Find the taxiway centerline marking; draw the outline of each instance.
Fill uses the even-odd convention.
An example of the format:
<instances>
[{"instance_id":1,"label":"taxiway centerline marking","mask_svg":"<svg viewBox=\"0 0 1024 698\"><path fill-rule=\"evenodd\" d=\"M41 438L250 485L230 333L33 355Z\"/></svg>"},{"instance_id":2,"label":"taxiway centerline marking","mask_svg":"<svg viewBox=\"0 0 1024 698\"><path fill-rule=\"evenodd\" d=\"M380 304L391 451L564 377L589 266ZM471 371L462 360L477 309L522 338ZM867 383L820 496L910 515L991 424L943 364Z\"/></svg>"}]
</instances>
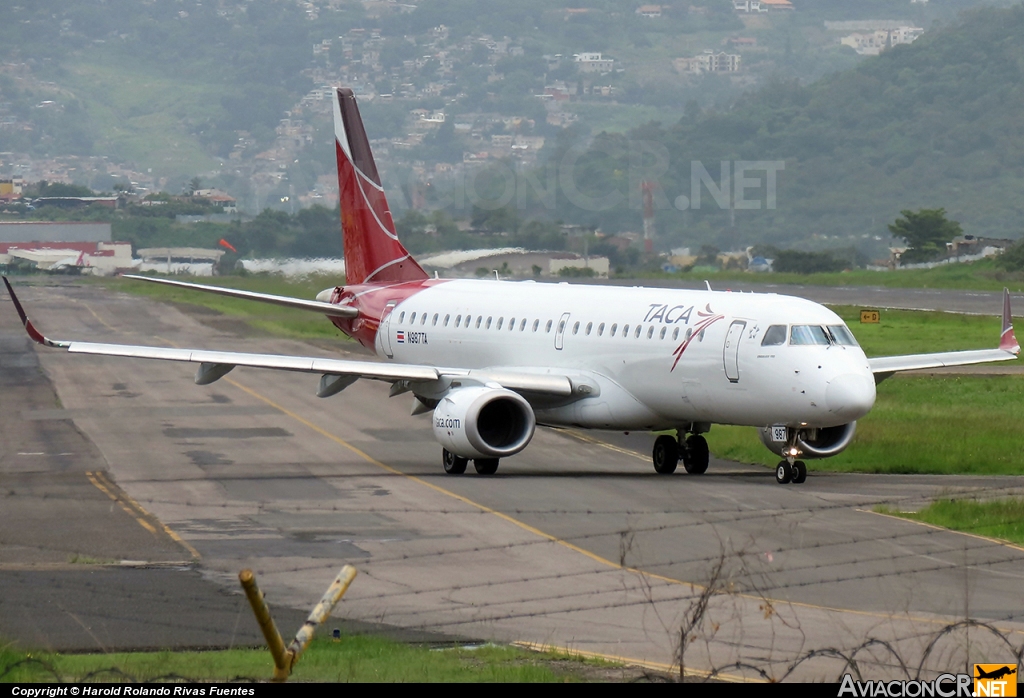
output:
<instances>
[{"instance_id":1,"label":"taxiway centerline marking","mask_svg":"<svg viewBox=\"0 0 1024 698\"><path fill-rule=\"evenodd\" d=\"M120 495L112 490L117 487L100 471L86 473L89 480L99 489L119 505L141 525L155 535L158 533L157 529L145 519L151 519L157 522L163 532L169 537L188 551L195 561L202 557L197 550L161 521L150 513L119 487Z\"/></svg>"}]
</instances>

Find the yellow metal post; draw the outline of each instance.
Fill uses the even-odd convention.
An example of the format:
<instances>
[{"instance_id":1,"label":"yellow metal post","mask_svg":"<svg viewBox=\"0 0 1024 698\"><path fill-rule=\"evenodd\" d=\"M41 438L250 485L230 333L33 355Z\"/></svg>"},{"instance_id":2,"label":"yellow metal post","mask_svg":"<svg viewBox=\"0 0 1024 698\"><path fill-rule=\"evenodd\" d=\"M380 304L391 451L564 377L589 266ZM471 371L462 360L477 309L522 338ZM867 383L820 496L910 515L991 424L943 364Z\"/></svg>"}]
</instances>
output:
<instances>
[{"instance_id":1,"label":"yellow metal post","mask_svg":"<svg viewBox=\"0 0 1024 698\"><path fill-rule=\"evenodd\" d=\"M296 663L311 641L317 627L325 621L342 597L357 574L356 568L346 564L341 570L319 602L313 609L304 625L300 628L288 649L288 653L292 656L292 665Z\"/></svg>"},{"instance_id":2,"label":"yellow metal post","mask_svg":"<svg viewBox=\"0 0 1024 698\"><path fill-rule=\"evenodd\" d=\"M255 615L273 657L275 668L272 681L281 682L286 680L291 671L292 659L289 653L285 649L283 640L273 620L268 607L262 594L257 585L253 572L249 568L239 572L239 579Z\"/></svg>"},{"instance_id":3,"label":"yellow metal post","mask_svg":"<svg viewBox=\"0 0 1024 698\"><path fill-rule=\"evenodd\" d=\"M272 682L285 682L289 676L293 667L310 643L317 627L325 621L347 590L357 573L354 567L347 565L342 569L311 613L303 626L299 630L290 646L286 649L261 592L256 583L254 575L248 568L239 573L239 578L262 631L274 660L275 667Z\"/></svg>"}]
</instances>

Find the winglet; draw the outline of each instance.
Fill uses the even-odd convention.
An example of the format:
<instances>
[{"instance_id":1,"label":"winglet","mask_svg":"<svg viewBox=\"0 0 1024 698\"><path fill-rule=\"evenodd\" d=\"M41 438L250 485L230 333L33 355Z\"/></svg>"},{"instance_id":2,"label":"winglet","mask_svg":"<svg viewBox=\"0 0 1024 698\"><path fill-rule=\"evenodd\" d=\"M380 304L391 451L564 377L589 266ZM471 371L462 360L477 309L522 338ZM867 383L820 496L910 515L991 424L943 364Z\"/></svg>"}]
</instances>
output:
<instances>
[{"instance_id":1,"label":"winglet","mask_svg":"<svg viewBox=\"0 0 1024 698\"><path fill-rule=\"evenodd\" d=\"M1004 297L1002 321L1002 329L999 346L999 349L1015 354L1019 354L1020 350L1020 346L1015 336L1012 323L1012 317L1010 303L1010 295L1008 289L1004 287Z\"/></svg>"},{"instance_id":2,"label":"winglet","mask_svg":"<svg viewBox=\"0 0 1024 698\"><path fill-rule=\"evenodd\" d=\"M17 312L25 328L31 339L40 344L47 346L58 348L65 348L69 346L69 342L63 342L50 340L38 331L29 319L6 276L3 276L3 281L14 304Z\"/></svg>"}]
</instances>

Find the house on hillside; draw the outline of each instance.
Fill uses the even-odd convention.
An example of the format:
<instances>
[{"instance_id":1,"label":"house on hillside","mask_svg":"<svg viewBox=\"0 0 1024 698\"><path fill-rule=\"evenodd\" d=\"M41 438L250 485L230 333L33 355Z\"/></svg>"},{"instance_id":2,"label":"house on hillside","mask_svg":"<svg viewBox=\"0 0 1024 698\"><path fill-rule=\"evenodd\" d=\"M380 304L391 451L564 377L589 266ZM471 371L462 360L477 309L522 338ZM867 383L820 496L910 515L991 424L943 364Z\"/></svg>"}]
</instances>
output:
<instances>
[{"instance_id":1,"label":"house on hillside","mask_svg":"<svg viewBox=\"0 0 1024 698\"><path fill-rule=\"evenodd\" d=\"M663 9L661 5L642 5L635 10L635 14L642 17L653 19L657 19L662 17L662 11Z\"/></svg>"}]
</instances>

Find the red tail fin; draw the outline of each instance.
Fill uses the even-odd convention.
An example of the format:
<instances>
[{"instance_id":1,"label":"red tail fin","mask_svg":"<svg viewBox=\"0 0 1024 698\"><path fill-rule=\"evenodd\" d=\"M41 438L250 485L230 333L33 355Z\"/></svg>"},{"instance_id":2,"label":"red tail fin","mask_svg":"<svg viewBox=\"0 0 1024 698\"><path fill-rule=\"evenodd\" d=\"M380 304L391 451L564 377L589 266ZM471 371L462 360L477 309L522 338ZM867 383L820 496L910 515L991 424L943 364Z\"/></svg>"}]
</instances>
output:
<instances>
[{"instance_id":1,"label":"red tail fin","mask_svg":"<svg viewBox=\"0 0 1024 698\"><path fill-rule=\"evenodd\" d=\"M352 90L347 88L339 88L334 91L334 118L341 212L347 284L424 280L428 276L399 241L391 214Z\"/></svg>"}]
</instances>

